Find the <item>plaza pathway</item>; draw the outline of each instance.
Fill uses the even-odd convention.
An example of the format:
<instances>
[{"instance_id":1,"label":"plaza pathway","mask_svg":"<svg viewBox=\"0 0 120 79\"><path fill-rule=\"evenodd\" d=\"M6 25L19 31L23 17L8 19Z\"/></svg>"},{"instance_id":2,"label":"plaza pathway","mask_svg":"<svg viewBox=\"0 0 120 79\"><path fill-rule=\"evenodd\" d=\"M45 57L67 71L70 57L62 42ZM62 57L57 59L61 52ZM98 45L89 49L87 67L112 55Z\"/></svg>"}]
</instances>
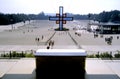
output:
<instances>
[{"instance_id":1,"label":"plaza pathway","mask_svg":"<svg viewBox=\"0 0 120 79\"><path fill-rule=\"evenodd\" d=\"M64 48L68 49L66 48L70 49L68 48L73 49L78 49L78 47L75 42L75 40L74 42L71 36L70 36L68 31L56 31L56 33L52 39L50 40L54 41L54 45L53 48L61 48L66 49Z\"/></svg>"}]
</instances>

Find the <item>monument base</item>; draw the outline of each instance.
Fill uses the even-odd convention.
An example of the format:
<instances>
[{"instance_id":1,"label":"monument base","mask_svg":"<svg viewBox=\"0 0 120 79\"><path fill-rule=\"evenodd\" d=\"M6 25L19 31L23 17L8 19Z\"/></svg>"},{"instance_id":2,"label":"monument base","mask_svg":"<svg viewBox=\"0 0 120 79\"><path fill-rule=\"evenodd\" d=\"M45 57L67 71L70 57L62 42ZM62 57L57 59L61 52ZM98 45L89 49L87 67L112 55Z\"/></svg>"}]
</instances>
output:
<instances>
[{"instance_id":1,"label":"monument base","mask_svg":"<svg viewBox=\"0 0 120 79\"><path fill-rule=\"evenodd\" d=\"M55 31L69 31L69 29L68 28L64 28L61 30L59 29L61 28L58 28L54 29Z\"/></svg>"},{"instance_id":2,"label":"monument base","mask_svg":"<svg viewBox=\"0 0 120 79\"><path fill-rule=\"evenodd\" d=\"M66 51L57 50L57 51L53 49L52 50L52 52L50 52L51 50L47 50L46 53L43 49L43 51L41 50L37 51L35 55L36 59L36 79L56 79L60 78L62 79L66 78L66 79L70 78L77 79L85 79L85 62L86 54L83 50L81 51L82 50L77 50L77 54L76 51L73 50L73 51L68 50Z\"/></svg>"}]
</instances>

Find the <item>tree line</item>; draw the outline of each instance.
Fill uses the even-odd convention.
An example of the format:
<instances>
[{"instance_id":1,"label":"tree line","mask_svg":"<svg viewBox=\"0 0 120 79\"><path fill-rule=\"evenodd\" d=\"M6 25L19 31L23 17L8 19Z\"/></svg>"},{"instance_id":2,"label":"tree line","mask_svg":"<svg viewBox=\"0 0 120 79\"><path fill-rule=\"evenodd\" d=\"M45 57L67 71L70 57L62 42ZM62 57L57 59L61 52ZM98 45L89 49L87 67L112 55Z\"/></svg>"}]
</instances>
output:
<instances>
[{"instance_id":1,"label":"tree line","mask_svg":"<svg viewBox=\"0 0 120 79\"><path fill-rule=\"evenodd\" d=\"M29 20L28 16L24 14L4 14L0 13L0 25L5 25L12 24L23 21Z\"/></svg>"},{"instance_id":2,"label":"tree line","mask_svg":"<svg viewBox=\"0 0 120 79\"><path fill-rule=\"evenodd\" d=\"M82 15L78 14L74 15L73 16L75 20L92 20L100 22L111 22L120 23L120 11L118 10L114 10L112 11L108 11L110 12L104 11L98 14L93 14L89 13L88 15Z\"/></svg>"},{"instance_id":3,"label":"tree line","mask_svg":"<svg viewBox=\"0 0 120 79\"><path fill-rule=\"evenodd\" d=\"M44 20L48 19L48 16L45 15L44 12L39 13L38 15L32 14L6 14L0 13L0 25L4 25L13 24L19 22L23 22L33 20Z\"/></svg>"},{"instance_id":4,"label":"tree line","mask_svg":"<svg viewBox=\"0 0 120 79\"><path fill-rule=\"evenodd\" d=\"M0 25L4 25L13 24L19 22L24 22L28 20L28 21L33 20L48 20L49 16L47 14L46 16L44 12L42 12L38 14L6 14L0 13ZM74 20L92 20L102 22L115 22L120 23L120 11L116 10L112 10L114 11L110 11L108 12L104 11L98 14L91 14L91 13L87 15L73 14L66 13L69 14L67 15L73 16Z\"/></svg>"},{"instance_id":5,"label":"tree line","mask_svg":"<svg viewBox=\"0 0 120 79\"><path fill-rule=\"evenodd\" d=\"M104 22L109 22L120 23L120 11L116 10L108 12L104 11L98 14L88 14L88 18L95 21Z\"/></svg>"}]
</instances>

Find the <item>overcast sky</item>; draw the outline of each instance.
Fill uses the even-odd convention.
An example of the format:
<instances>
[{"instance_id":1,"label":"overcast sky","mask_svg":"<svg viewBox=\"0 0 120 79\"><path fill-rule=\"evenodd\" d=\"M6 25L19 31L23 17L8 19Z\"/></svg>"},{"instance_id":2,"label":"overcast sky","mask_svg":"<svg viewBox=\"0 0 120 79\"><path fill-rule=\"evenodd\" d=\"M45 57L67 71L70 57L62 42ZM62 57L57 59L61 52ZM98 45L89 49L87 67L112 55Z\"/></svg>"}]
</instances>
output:
<instances>
[{"instance_id":1,"label":"overcast sky","mask_svg":"<svg viewBox=\"0 0 120 79\"><path fill-rule=\"evenodd\" d=\"M37 14L43 11L43 12L48 13L55 13L57 12L58 14L59 10L59 6L63 6L64 8L64 12L67 12L77 14L82 14L95 13L99 13L103 11L119 10L120 10L120 0L0 0L0 12L3 13L18 13L33 14Z\"/></svg>"}]
</instances>

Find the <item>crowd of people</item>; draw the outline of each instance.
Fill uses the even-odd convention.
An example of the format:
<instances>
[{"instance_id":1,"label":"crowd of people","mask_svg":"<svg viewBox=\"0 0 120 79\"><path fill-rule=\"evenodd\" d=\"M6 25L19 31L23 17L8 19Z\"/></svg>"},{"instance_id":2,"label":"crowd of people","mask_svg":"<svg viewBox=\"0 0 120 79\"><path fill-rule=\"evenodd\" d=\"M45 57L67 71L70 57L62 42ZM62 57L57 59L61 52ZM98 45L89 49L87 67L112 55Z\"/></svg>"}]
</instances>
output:
<instances>
[{"instance_id":1,"label":"crowd of people","mask_svg":"<svg viewBox=\"0 0 120 79\"><path fill-rule=\"evenodd\" d=\"M50 48L52 49L54 45L54 40L50 40L48 43L47 49L51 49Z\"/></svg>"},{"instance_id":2,"label":"crowd of people","mask_svg":"<svg viewBox=\"0 0 120 79\"><path fill-rule=\"evenodd\" d=\"M35 40L37 43L38 45L40 41L40 40L43 40L44 38L43 34L41 37L41 39L40 38L38 37L35 38Z\"/></svg>"}]
</instances>

